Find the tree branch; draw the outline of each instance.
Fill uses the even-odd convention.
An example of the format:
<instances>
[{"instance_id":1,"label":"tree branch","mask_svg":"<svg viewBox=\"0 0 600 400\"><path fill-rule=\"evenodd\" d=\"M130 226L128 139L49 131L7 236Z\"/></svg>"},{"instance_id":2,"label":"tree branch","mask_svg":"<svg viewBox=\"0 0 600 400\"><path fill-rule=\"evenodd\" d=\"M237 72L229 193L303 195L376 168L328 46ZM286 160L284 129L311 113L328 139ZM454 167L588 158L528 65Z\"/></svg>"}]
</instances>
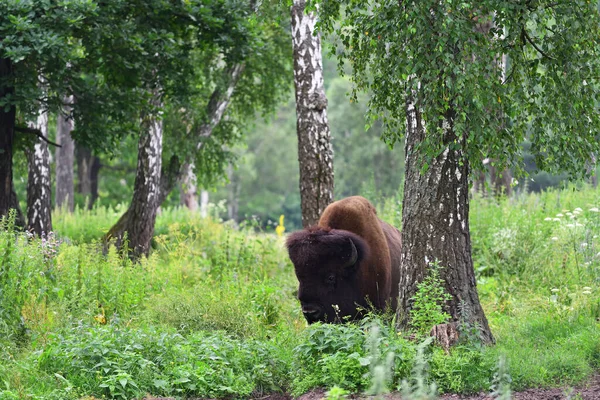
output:
<instances>
[{"instance_id":1,"label":"tree branch","mask_svg":"<svg viewBox=\"0 0 600 400\"><path fill-rule=\"evenodd\" d=\"M539 47L538 47L532 39L527 32L527 31L523 25L522 30L522 35L542 56L551 60L555 60L556 59L552 57L546 53Z\"/></svg>"},{"instance_id":2,"label":"tree branch","mask_svg":"<svg viewBox=\"0 0 600 400\"><path fill-rule=\"evenodd\" d=\"M23 133L32 134L38 137L47 143L56 147L57 147L61 148L62 146L58 144L51 141L45 137L39 129L28 128L26 127L15 126L13 130Z\"/></svg>"}]
</instances>

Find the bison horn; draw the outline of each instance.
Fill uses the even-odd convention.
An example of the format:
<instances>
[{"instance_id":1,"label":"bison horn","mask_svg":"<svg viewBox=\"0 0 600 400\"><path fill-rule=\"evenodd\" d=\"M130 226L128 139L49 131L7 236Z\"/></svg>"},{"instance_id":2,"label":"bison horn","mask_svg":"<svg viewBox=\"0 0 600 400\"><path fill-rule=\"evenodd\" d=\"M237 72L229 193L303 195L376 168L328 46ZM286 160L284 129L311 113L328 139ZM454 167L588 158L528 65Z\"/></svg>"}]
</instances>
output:
<instances>
[{"instance_id":1,"label":"bison horn","mask_svg":"<svg viewBox=\"0 0 600 400\"><path fill-rule=\"evenodd\" d=\"M358 255L356 247L352 240L353 239L349 239L351 247L351 254L349 259L346 265L346 267L351 267L355 265L357 261Z\"/></svg>"}]
</instances>

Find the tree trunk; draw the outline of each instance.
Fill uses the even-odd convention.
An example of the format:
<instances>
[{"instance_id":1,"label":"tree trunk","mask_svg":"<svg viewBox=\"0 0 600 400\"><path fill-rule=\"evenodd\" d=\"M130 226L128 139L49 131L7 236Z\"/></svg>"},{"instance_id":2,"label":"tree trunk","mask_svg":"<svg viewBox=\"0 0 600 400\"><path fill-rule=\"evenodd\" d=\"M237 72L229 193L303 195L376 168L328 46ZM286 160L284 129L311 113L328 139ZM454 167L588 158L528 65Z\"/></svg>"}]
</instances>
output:
<instances>
[{"instance_id":1,"label":"tree trunk","mask_svg":"<svg viewBox=\"0 0 600 400\"><path fill-rule=\"evenodd\" d=\"M208 212L209 194L207 190L203 190L201 191L200 202L200 214L202 218L206 218L208 216Z\"/></svg>"},{"instance_id":2,"label":"tree trunk","mask_svg":"<svg viewBox=\"0 0 600 400\"><path fill-rule=\"evenodd\" d=\"M469 164L460 149L453 149L452 143L459 140L464 147L465 139L454 136L452 114L448 113L443 121L445 150L430 162L427 171L421 173L423 163L416 151L416 147L425 137L425 130L420 113L413 104L407 104L406 153L406 168L403 209L401 273L398 304L398 320L401 327L405 326L409 321L409 314L418 283L423 279L432 263L437 262L443 268L440 273L445 282L445 288L453 298L443 306L455 322L462 318L479 327L482 341L486 343L495 343L492 335L478 297L471 253L471 244L469 226Z\"/></svg>"},{"instance_id":3,"label":"tree trunk","mask_svg":"<svg viewBox=\"0 0 600 400\"><path fill-rule=\"evenodd\" d=\"M39 236L43 236L52 231L51 212L51 195L50 156L47 142L39 139L33 148L27 150L28 166L27 198L27 230ZM40 109L37 122L29 124L30 128L39 130L44 137L48 138L48 115L46 111Z\"/></svg>"},{"instance_id":4,"label":"tree trunk","mask_svg":"<svg viewBox=\"0 0 600 400\"><path fill-rule=\"evenodd\" d=\"M76 188L78 193L82 194L86 199L87 208L91 210L98 197L98 180L99 172L102 166L99 158L93 155L91 151L87 148L79 146L76 146L76 154L78 182Z\"/></svg>"},{"instance_id":5,"label":"tree trunk","mask_svg":"<svg viewBox=\"0 0 600 400\"><path fill-rule=\"evenodd\" d=\"M0 109L0 218L7 215L13 203L11 200L13 191L13 172L12 168L13 158L13 147L16 110L14 106L7 107L3 105ZM12 97L14 93L14 87L6 86L5 82L9 81L12 74L12 64L10 59L4 58L0 58L0 100L4 100L7 97Z\"/></svg>"},{"instance_id":6,"label":"tree trunk","mask_svg":"<svg viewBox=\"0 0 600 400\"><path fill-rule=\"evenodd\" d=\"M65 208L68 212L72 212L74 208L74 142L71 136L71 132L74 124L71 114L71 106L66 106L64 113L59 113L57 120L57 143L62 146L56 148L56 185L55 204L57 208ZM73 96L69 96L65 98L65 104L72 104L73 100Z\"/></svg>"},{"instance_id":7,"label":"tree trunk","mask_svg":"<svg viewBox=\"0 0 600 400\"><path fill-rule=\"evenodd\" d=\"M195 212L198 210L199 206L198 201L196 180L196 176L194 172L194 167L193 163L185 163L182 168L182 177L180 187L181 194L180 195L181 200L181 204L187 207L190 211Z\"/></svg>"},{"instance_id":8,"label":"tree trunk","mask_svg":"<svg viewBox=\"0 0 600 400\"><path fill-rule=\"evenodd\" d=\"M225 91L220 88L215 89L212 94L207 107L207 119L205 123L200 125L198 129L193 132L191 139L197 151L201 149L203 143L202 139L209 137L225 113L230 103L232 95L245 67L243 63L233 65L228 71L228 84ZM160 206L176 186L177 182L181 179L182 171L181 167L182 163L178 156L172 155L167 166L162 165L160 177L160 189L158 199L158 205ZM120 235L125 229L126 222L129 218L130 208L124 213L113 227L109 231L104 238L105 242ZM184 161L192 162L189 159Z\"/></svg>"},{"instance_id":9,"label":"tree trunk","mask_svg":"<svg viewBox=\"0 0 600 400\"><path fill-rule=\"evenodd\" d=\"M138 258L142 255L148 255L153 234L157 211L160 204L161 162L162 152L163 122L157 115L151 114L143 116L138 149L138 159L136 176L132 201L126 213L122 216L120 221L109 231L108 236L116 239L116 246L122 248L126 233L130 255L134 258ZM160 94L154 93L153 103L157 109L161 106Z\"/></svg>"},{"instance_id":10,"label":"tree trunk","mask_svg":"<svg viewBox=\"0 0 600 400\"><path fill-rule=\"evenodd\" d=\"M294 76L296 92L298 155L300 174L300 189L303 227L306 227L317 223L323 211L333 200L334 181L333 164L333 154L326 110L327 102L324 89L320 35L313 35L316 19L316 15L312 12L304 14L305 0L294 0L291 9L291 22L294 64Z\"/></svg>"}]
</instances>

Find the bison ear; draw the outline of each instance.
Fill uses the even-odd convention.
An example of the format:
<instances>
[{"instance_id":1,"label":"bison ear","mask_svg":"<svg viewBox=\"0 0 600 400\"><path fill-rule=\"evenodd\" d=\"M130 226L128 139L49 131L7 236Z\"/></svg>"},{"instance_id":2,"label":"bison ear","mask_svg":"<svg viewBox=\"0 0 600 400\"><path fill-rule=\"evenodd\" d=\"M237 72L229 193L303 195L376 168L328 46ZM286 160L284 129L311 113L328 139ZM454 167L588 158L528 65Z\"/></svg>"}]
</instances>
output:
<instances>
[{"instance_id":1,"label":"bison ear","mask_svg":"<svg viewBox=\"0 0 600 400\"><path fill-rule=\"evenodd\" d=\"M353 267L356 263L358 259L358 252L356 247L352 239L350 238L349 238L351 250L350 256L347 262L344 266L344 268L349 268Z\"/></svg>"}]
</instances>

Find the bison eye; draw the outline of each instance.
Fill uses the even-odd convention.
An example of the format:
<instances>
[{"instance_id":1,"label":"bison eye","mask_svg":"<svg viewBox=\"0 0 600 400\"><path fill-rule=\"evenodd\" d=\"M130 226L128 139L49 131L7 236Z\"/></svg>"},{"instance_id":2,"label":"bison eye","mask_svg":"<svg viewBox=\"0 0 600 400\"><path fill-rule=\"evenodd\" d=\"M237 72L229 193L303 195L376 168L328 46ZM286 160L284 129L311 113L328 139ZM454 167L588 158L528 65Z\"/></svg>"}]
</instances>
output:
<instances>
[{"instance_id":1,"label":"bison eye","mask_svg":"<svg viewBox=\"0 0 600 400\"><path fill-rule=\"evenodd\" d=\"M335 274L329 274L326 279L326 283L329 284L334 284L336 280L336 278Z\"/></svg>"}]
</instances>

